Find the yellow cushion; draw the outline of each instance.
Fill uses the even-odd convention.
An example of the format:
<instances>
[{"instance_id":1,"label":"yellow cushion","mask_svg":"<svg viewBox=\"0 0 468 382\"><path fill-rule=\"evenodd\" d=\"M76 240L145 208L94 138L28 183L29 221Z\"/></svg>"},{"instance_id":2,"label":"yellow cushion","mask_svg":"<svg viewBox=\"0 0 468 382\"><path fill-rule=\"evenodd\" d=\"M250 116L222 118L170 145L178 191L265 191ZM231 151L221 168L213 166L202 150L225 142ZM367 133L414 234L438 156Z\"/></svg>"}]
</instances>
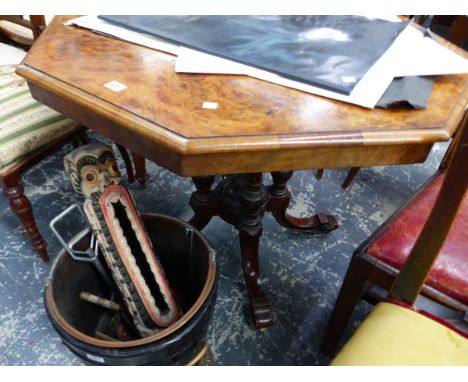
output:
<instances>
[{"instance_id":1,"label":"yellow cushion","mask_svg":"<svg viewBox=\"0 0 468 382\"><path fill-rule=\"evenodd\" d=\"M391 303L379 303L373 310L333 361L332 366L350 366L354 365L369 366L375 366L412 365L416 366L429 365L463 365L468 366L468 339L453 331L447 327L423 315L409 309Z\"/></svg>"}]
</instances>

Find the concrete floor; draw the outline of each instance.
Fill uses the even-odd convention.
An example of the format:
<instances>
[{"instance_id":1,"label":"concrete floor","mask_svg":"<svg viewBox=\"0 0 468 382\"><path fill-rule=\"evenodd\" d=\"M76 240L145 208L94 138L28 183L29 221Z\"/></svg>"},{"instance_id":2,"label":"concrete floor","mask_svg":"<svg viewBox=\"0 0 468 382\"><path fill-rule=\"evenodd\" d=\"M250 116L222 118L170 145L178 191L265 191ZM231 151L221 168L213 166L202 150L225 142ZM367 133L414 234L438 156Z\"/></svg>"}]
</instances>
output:
<instances>
[{"instance_id":1,"label":"concrete floor","mask_svg":"<svg viewBox=\"0 0 468 382\"><path fill-rule=\"evenodd\" d=\"M265 216L260 255L262 282L274 308L274 326L261 331L253 327L247 302L236 230L217 218L213 219L203 232L215 250L220 269L217 301L208 334L211 356L210 365L327 365L330 360L318 351L319 342L336 297L353 250L434 172L447 145L437 145L426 163L417 165L367 168L362 170L348 190L341 189L339 185L346 175L346 169L327 170L322 180L316 181L312 171L296 172L290 185L293 195L292 212L303 217L317 211L334 213L341 227L329 234L310 235L292 233L279 226L269 214ZM42 293L49 273L50 265L42 262L32 250L29 241L17 219L12 213L5 198L0 199L0 365L80 365L84 363L64 346L49 321L44 309ZM49 221L71 204L81 200L72 190L65 176L62 163L63 157L71 148L66 146L55 155L48 158L25 174L23 184L33 206L38 226L49 245L48 249L52 259L61 247L48 228ZM193 187L190 179L179 177L147 161L150 178L146 189L142 190L135 184L129 186L140 212L157 212L188 219L192 213L188 203ZM370 308L367 303L361 302L350 325L350 333ZM104 140L95 134L91 134L92 140ZM125 170L120 162L123 175Z\"/></svg>"}]
</instances>

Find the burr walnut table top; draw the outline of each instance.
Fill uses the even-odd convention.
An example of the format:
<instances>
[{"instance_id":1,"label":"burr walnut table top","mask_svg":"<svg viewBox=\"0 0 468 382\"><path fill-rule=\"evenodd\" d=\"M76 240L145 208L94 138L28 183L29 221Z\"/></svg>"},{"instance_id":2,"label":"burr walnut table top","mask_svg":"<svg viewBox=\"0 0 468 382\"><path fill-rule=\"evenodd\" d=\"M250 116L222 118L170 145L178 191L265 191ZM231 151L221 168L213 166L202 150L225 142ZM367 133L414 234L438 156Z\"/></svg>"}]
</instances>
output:
<instances>
[{"instance_id":1,"label":"burr walnut table top","mask_svg":"<svg viewBox=\"0 0 468 382\"><path fill-rule=\"evenodd\" d=\"M17 72L27 80L34 98L178 174L186 176L320 168L412 163L424 161L433 143L449 139L462 119L468 96L466 75L438 76L427 106L424 110L414 110L404 107L390 110L376 109L371 110L298 91L245 76L227 75L177 74L174 69L176 57L170 54L100 35L87 30L62 24L71 17L56 17L30 50ZM118 93L103 86L113 80L128 86ZM204 102L217 102L217 109L203 108Z\"/></svg>"}]
</instances>

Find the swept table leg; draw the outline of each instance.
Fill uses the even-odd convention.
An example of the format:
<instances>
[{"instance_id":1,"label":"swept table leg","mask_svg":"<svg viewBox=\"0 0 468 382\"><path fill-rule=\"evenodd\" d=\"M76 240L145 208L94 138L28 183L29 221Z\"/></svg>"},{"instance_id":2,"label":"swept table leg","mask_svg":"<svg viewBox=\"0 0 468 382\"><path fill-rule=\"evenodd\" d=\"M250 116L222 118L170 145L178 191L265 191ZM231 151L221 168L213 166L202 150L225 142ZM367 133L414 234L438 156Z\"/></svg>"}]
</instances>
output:
<instances>
[{"instance_id":1,"label":"swept table leg","mask_svg":"<svg viewBox=\"0 0 468 382\"><path fill-rule=\"evenodd\" d=\"M313 216L304 218L295 217L287 212L291 197L291 194L287 187L287 183L293 174L293 171L282 171L280 172L272 172L273 183L269 188L269 202L267 207L267 211L271 211L277 222L282 226L293 231L308 232L329 232L337 228L338 226L336 219L331 215L325 214L317 214Z\"/></svg>"},{"instance_id":2,"label":"swept table leg","mask_svg":"<svg viewBox=\"0 0 468 382\"><path fill-rule=\"evenodd\" d=\"M242 262L248 295L253 312L256 325L259 329L272 325L272 315L270 303L259 284L259 240L263 231L262 222L262 218L264 214L268 199L268 195L264 186L261 173L245 175L245 182L240 194L241 212L240 220L236 226L239 232Z\"/></svg>"},{"instance_id":3,"label":"swept table leg","mask_svg":"<svg viewBox=\"0 0 468 382\"><path fill-rule=\"evenodd\" d=\"M190 219L189 223L199 230L202 230L216 213L216 205L212 194L211 187L215 179L214 175L205 177L191 177L196 187L196 191L191 195L190 205L194 212L194 216Z\"/></svg>"},{"instance_id":4,"label":"swept table leg","mask_svg":"<svg viewBox=\"0 0 468 382\"><path fill-rule=\"evenodd\" d=\"M318 214L308 218L299 218L289 215L286 211L289 205L291 195L286 184L293 174L293 170L283 172L272 172L273 184L267 190L263 183L262 173L227 175L212 191L212 186L215 180L215 176L201 177L192 177L197 190L191 196L190 204L195 214L189 222L199 229L204 228L213 216L218 216L225 221L235 226L239 232L240 242L240 249L249 301L254 315L255 323L258 328L265 328L272 324L272 311L270 302L259 283L260 274L259 263L259 242L263 231L262 220L265 211L271 211L278 223L289 229L306 232L328 232L338 227L336 221L332 215Z\"/></svg>"}]
</instances>

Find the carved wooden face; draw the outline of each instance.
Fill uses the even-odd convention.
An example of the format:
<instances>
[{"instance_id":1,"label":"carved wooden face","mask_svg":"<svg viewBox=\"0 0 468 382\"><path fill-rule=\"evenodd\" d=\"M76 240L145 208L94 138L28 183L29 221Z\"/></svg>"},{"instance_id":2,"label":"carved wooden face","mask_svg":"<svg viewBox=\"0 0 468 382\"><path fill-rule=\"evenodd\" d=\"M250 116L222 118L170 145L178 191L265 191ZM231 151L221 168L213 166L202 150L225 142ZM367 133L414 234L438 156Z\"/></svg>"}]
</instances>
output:
<instances>
[{"instance_id":1,"label":"carved wooden face","mask_svg":"<svg viewBox=\"0 0 468 382\"><path fill-rule=\"evenodd\" d=\"M90 144L76 149L69 154L65 156L64 161L65 170L70 178L73 187L75 191L81 194L86 198L99 197L110 184L120 184L121 177L113 151L111 146L102 144Z\"/></svg>"}]
</instances>

